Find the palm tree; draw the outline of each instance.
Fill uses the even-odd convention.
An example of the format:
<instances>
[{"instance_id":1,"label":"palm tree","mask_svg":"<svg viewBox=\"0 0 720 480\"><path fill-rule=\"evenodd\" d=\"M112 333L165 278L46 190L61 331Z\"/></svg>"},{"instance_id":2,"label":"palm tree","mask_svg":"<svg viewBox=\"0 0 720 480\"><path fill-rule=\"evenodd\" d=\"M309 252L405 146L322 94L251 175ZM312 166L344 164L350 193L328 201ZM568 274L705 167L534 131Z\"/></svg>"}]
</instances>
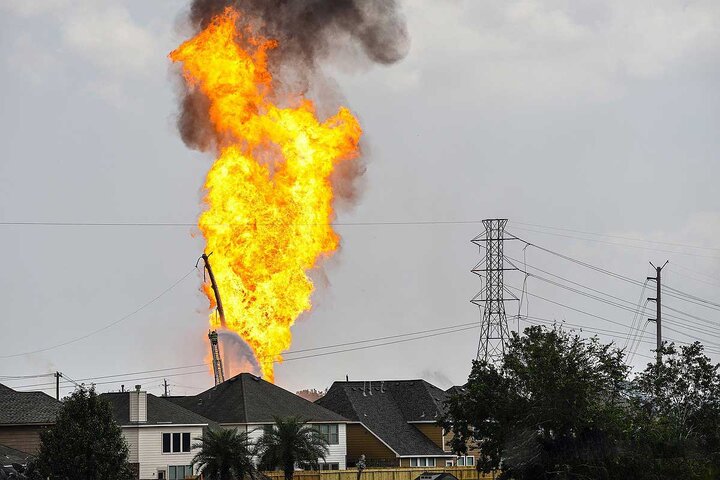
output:
<instances>
[{"instance_id":1,"label":"palm tree","mask_svg":"<svg viewBox=\"0 0 720 480\"><path fill-rule=\"evenodd\" d=\"M274 417L275 422L273 428L266 429L263 435L256 443L256 453L260 460L260 465L265 468L270 469L281 467L284 473L285 480L292 480L296 464L309 466L317 468L319 464L319 459L324 460L329 451L327 442L315 428L299 417L278 418Z\"/></svg>"},{"instance_id":2,"label":"palm tree","mask_svg":"<svg viewBox=\"0 0 720 480\"><path fill-rule=\"evenodd\" d=\"M247 477L254 478L255 468L252 459L251 447L246 433L231 429L218 428L206 430L201 437L194 438L200 441L192 446L199 449L191 461L192 466L199 465L198 473L208 480L241 480Z\"/></svg>"}]
</instances>

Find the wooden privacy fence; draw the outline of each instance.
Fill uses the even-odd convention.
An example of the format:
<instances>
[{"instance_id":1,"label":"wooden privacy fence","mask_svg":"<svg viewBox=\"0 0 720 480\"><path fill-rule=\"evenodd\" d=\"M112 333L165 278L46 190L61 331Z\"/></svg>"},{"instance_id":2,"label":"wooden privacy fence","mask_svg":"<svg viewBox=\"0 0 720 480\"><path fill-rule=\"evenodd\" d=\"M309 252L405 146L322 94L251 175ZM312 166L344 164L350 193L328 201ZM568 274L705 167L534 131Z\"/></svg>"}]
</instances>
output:
<instances>
[{"instance_id":1,"label":"wooden privacy fence","mask_svg":"<svg viewBox=\"0 0 720 480\"><path fill-rule=\"evenodd\" d=\"M427 467L405 468L369 468L364 470L360 480L415 480L418 476L424 472L434 472L438 473L443 472L451 473L460 480L489 480L494 478L492 474L484 475L477 472L474 467L452 467ZM293 476L297 480L357 480L357 469L348 469L346 470L316 471L296 471ZM280 471L263 472L268 477L272 480L284 480L284 474Z\"/></svg>"}]
</instances>

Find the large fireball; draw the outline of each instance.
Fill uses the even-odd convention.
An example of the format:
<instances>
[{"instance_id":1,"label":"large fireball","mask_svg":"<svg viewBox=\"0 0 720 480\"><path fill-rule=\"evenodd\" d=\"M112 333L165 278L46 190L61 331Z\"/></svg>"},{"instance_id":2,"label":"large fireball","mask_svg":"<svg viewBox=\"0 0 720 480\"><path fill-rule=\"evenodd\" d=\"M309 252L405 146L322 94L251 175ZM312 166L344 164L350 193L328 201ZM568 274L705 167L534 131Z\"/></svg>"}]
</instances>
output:
<instances>
[{"instance_id":1,"label":"large fireball","mask_svg":"<svg viewBox=\"0 0 720 480\"><path fill-rule=\"evenodd\" d=\"M210 254L226 315L226 328L235 332L252 348L265 378L274 379L274 364L291 345L291 327L300 314L310 309L313 285L307 273L325 256L331 255L338 246L339 238L330 225L333 218L333 192L329 177L337 165L358 155L358 144L362 131L356 118L344 107L327 119L319 120L312 102L299 92L287 98L276 98L267 60L268 51L280 47L275 40L255 36L249 28L237 28L241 14L229 7L202 31L169 54L172 61L181 63L188 87L199 91L209 100L209 117L218 138L217 157L205 180L207 209L199 217L199 227L206 240L206 253ZM212 306L216 302L208 286L205 291ZM212 328L220 327L215 316L209 315Z\"/></svg>"}]
</instances>

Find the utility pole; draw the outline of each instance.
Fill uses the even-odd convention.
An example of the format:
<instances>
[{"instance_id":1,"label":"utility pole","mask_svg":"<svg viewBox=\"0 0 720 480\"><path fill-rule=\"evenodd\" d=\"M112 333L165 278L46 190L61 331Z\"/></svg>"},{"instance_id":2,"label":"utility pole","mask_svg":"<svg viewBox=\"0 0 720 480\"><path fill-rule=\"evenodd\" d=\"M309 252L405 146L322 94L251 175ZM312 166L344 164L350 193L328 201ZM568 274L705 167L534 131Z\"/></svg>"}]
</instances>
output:
<instances>
[{"instance_id":1,"label":"utility pole","mask_svg":"<svg viewBox=\"0 0 720 480\"><path fill-rule=\"evenodd\" d=\"M656 323L656 348L657 366L661 365L662 361L662 356L661 352L662 344L662 333L661 310L661 275L662 269L668 264L668 260L660 267L656 267L651 261L650 264L656 270L656 277L647 277L647 280L652 280L656 281L656 298L648 298L648 301L655 301L656 305L656 318L647 320Z\"/></svg>"},{"instance_id":2,"label":"utility pole","mask_svg":"<svg viewBox=\"0 0 720 480\"><path fill-rule=\"evenodd\" d=\"M164 389L164 397L168 397L168 384L167 379L164 379L163 383Z\"/></svg>"},{"instance_id":3,"label":"utility pole","mask_svg":"<svg viewBox=\"0 0 720 480\"><path fill-rule=\"evenodd\" d=\"M62 375L60 372L56 371L54 377L55 375L56 383L56 400L59 400L60 391L60 387L59 382L60 382L60 378Z\"/></svg>"}]
</instances>

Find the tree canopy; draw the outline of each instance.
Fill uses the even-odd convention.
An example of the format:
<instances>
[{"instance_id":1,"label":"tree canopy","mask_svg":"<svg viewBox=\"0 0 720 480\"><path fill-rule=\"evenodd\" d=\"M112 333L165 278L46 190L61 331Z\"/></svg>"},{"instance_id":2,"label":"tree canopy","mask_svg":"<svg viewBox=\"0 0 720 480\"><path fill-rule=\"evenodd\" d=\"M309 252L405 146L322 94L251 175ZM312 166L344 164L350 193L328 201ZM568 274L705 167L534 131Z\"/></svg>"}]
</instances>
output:
<instances>
[{"instance_id":1,"label":"tree canopy","mask_svg":"<svg viewBox=\"0 0 720 480\"><path fill-rule=\"evenodd\" d=\"M128 463L128 449L120 428L114 420L110 405L98 397L94 389L79 388L66 399L54 425L41 433L41 447L33 468L41 477L53 480L92 480L96 479L115 480L128 480L134 477Z\"/></svg>"},{"instance_id":2,"label":"tree canopy","mask_svg":"<svg viewBox=\"0 0 720 480\"><path fill-rule=\"evenodd\" d=\"M611 344L601 344L597 338L586 339L558 328L528 327L522 335L514 335L501 362L497 365L475 361L464 392L450 398L442 424L453 431L452 448L459 453L465 452L468 445L476 445L480 452L477 468L484 472L499 470L501 479L606 479L619 478L658 479L673 475L695 479L718 478L720 436L720 378L717 365L712 365L699 343L678 348L672 345L663 348L663 365L649 364L643 372L633 376L625 362L623 353Z\"/></svg>"}]
</instances>

